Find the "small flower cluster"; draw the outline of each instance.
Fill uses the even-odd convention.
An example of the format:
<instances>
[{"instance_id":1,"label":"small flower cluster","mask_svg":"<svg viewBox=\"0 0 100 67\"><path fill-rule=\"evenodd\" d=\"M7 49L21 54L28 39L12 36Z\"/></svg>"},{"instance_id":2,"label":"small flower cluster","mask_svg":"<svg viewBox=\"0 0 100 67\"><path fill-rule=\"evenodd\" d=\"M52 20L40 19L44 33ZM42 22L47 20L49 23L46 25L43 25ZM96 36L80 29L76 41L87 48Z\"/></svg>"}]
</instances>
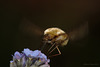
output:
<instances>
[{"instance_id":1,"label":"small flower cluster","mask_svg":"<svg viewBox=\"0 0 100 67\"><path fill-rule=\"evenodd\" d=\"M42 51L37 50L33 51L27 48L28 49L25 49L21 52L23 53L19 53L18 51L15 52L13 56L13 60L11 61L10 62L10 67L50 67L48 63L50 62L50 60L46 58L48 57L44 54L40 52Z\"/></svg>"}]
</instances>

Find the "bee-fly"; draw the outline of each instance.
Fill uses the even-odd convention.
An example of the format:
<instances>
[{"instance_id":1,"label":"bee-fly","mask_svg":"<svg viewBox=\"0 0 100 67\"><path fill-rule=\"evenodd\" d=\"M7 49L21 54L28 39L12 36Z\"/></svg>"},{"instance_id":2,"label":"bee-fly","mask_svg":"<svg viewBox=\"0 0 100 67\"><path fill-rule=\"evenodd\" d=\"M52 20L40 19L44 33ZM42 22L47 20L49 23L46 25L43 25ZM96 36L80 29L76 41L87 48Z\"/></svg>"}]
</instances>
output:
<instances>
[{"instance_id":1,"label":"bee-fly","mask_svg":"<svg viewBox=\"0 0 100 67\"><path fill-rule=\"evenodd\" d=\"M45 51L43 52L46 53L48 56L49 57L60 55L61 53L58 47L60 46L64 46L67 45L69 38L67 34L62 30L58 28L49 28L44 31L43 42L44 45L42 46L41 51ZM56 48L58 52L58 54L50 55Z\"/></svg>"}]
</instances>

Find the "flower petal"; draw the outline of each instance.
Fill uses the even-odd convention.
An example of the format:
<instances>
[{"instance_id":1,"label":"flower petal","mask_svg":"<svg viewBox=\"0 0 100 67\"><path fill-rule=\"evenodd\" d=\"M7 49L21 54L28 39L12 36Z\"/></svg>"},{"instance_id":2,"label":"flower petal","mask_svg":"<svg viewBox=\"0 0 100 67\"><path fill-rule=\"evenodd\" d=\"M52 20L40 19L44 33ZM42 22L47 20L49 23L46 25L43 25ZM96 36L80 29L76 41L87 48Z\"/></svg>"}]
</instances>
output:
<instances>
[{"instance_id":1,"label":"flower petal","mask_svg":"<svg viewBox=\"0 0 100 67\"><path fill-rule=\"evenodd\" d=\"M16 59L20 59L22 57L21 53L20 53L17 51L15 52L13 57Z\"/></svg>"}]
</instances>

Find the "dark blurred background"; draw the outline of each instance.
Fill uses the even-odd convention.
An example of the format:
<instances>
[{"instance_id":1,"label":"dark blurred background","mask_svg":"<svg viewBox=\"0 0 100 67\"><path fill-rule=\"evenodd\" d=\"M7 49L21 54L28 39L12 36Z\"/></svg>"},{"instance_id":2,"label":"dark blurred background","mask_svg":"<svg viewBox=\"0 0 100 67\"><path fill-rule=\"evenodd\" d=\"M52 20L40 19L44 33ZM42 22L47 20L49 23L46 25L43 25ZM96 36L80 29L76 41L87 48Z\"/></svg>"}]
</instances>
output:
<instances>
[{"instance_id":1,"label":"dark blurred background","mask_svg":"<svg viewBox=\"0 0 100 67\"><path fill-rule=\"evenodd\" d=\"M12 60L12 56L10 55L14 54L15 51L19 51L20 52L25 48L29 48L32 50L38 49L41 43L41 39L42 39L41 35L43 34L43 30L44 30L49 27L58 27L66 31L66 32L79 26L83 24L81 23L88 22L88 35L83 37L76 41L69 41L68 45L64 47L61 47L60 49L62 53L62 55L55 57L51 58L51 62L50 63L51 67L86 67L91 66L95 67L96 66L100 66L100 40L99 36L100 36L99 30L100 28L99 26L100 22L100 1L98 0L65 0L67 1L59 0L18 0L4 0L0 2L1 3L0 14L1 18L0 22L1 32L0 53L1 63L0 62L1 66L5 67L9 67L9 61ZM39 31L40 30L42 31Z\"/></svg>"}]
</instances>

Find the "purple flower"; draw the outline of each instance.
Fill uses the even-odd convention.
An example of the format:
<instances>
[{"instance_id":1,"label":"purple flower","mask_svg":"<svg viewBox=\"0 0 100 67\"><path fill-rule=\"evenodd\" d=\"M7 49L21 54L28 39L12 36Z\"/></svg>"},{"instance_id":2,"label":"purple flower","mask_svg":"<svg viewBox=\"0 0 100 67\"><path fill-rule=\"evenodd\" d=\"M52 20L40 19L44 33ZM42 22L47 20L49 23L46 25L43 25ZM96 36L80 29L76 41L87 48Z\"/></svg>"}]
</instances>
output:
<instances>
[{"instance_id":1,"label":"purple flower","mask_svg":"<svg viewBox=\"0 0 100 67\"><path fill-rule=\"evenodd\" d=\"M31 50L27 48L28 49L24 49L23 53L28 57L36 57L42 52L38 50L32 51Z\"/></svg>"},{"instance_id":2,"label":"purple flower","mask_svg":"<svg viewBox=\"0 0 100 67\"><path fill-rule=\"evenodd\" d=\"M26 49L23 50L25 51L21 51L27 56L28 56L34 51L29 50L31 49L26 48Z\"/></svg>"},{"instance_id":3,"label":"purple flower","mask_svg":"<svg viewBox=\"0 0 100 67\"><path fill-rule=\"evenodd\" d=\"M16 59L21 59L22 55L22 54L17 51L15 52L13 57Z\"/></svg>"},{"instance_id":4,"label":"purple flower","mask_svg":"<svg viewBox=\"0 0 100 67\"><path fill-rule=\"evenodd\" d=\"M37 57L40 58L41 61L47 61L47 56L44 54L42 53Z\"/></svg>"},{"instance_id":5,"label":"purple flower","mask_svg":"<svg viewBox=\"0 0 100 67\"><path fill-rule=\"evenodd\" d=\"M11 60L10 63L11 63L15 62Z\"/></svg>"},{"instance_id":6,"label":"purple flower","mask_svg":"<svg viewBox=\"0 0 100 67\"><path fill-rule=\"evenodd\" d=\"M33 51L27 48L23 50L22 53L19 53L17 50L14 54L13 59L14 60L10 61L10 67L49 67L49 64L48 64L50 60L46 58L48 57L44 54L40 52L42 51L37 50Z\"/></svg>"},{"instance_id":7,"label":"purple flower","mask_svg":"<svg viewBox=\"0 0 100 67\"><path fill-rule=\"evenodd\" d=\"M25 49L23 50L25 51L22 51L27 57L40 59L42 62L47 62L48 60L46 55L42 53L40 52L42 51L37 50L33 51L27 48Z\"/></svg>"},{"instance_id":8,"label":"purple flower","mask_svg":"<svg viewBox=\"0 0 100 67\"><path fill-rule=\"evenodd\" d=\"M41 53L41 51L37 50L33 51L33 53L31 55L34 57L38 57Z\"/></svg>"}]
</instances>

